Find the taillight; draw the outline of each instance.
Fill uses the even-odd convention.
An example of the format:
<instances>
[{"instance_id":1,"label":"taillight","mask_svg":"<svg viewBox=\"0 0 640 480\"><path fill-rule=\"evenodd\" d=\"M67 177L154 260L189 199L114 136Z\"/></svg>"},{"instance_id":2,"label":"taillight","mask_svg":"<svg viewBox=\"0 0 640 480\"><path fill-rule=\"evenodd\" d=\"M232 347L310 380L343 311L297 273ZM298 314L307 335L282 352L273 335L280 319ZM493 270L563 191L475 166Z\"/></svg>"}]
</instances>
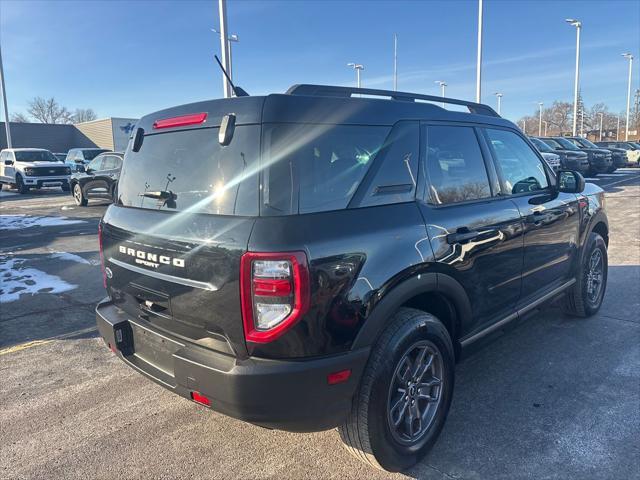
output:
<instances>
[{"instance_id":1,"label":"taillight","mask_svg":"<svg viewBox=\"0 0 640 480\"><path fill-rule=\"evenodd\" d=\"M207 113L195 113L197 114L192 114L156 120L153 124L153 129L158 129L169 128L199 124L203 123L207 117Z\"/></svg>"},{"instance_id":2,"label":"taillight","mask_svg":"<svg viewBox=\"0 0 640 480\"><path fill-rule=\"evenodd\" d=\"M242 314L245 334L245 338L248 342L265 343L272 341L280 336L298 321L308 308L309 302L309 274L306 256L303 252L273 253L264 253L246 252L241 259L240 285Z\"/></svg>"},{"instance_id":3,"label":"taillight","mask_svg":"<svg viewBox=\"0 0 640 480\"><path fill-rule=\"evenodd\" d=\"M103 285L106 290L107 287L107 280L105 266L103 249L102 230L102 223L99 223L98 230L99 251L101 268L102 275L103 281Z\"/></svg>"}]
</instances>

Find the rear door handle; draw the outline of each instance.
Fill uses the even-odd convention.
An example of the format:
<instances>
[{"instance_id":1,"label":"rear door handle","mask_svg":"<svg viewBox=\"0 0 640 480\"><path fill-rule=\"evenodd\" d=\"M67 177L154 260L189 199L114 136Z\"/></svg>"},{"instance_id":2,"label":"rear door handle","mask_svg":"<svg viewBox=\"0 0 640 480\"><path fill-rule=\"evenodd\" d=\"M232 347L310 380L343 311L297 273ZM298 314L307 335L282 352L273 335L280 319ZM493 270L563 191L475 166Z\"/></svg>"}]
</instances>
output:
<instances>
[{"instance_id":1,"label":"rear door handle","mask_svg":"<svg viewBox=\"0 0 640 480\"><path fill-rule=\"evenodd\" d=\"M447 239L447 243L452 244L465 242L477 238L481 233L477 231L470 231L466 229L464 230L460 230L456 233L448 234L446 238Z\"/></svg>"}]
</instances>

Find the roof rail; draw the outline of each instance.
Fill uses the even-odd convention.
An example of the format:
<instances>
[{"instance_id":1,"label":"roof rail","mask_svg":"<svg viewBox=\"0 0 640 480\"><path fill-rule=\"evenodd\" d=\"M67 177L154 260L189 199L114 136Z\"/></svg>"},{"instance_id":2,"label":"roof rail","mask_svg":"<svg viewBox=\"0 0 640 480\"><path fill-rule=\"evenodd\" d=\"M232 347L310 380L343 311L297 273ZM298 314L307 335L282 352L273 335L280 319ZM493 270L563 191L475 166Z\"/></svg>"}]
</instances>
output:
<instances>
[{"instance_id":1,"label":"roof rail","mask_svg":"<svg viewBox=\"0 0 640 480\"><path fill-rule=\"evenodd\" d=\"M436 103L445 103L466 106L470 113L497 117L501 117L490 106L473 102L451 98L386 90L350 87L306 84L298 84L289 88L285 93L289 95L319 96L342 97L351 97L355 94L359 94L389 97L394 100L399 101L415 102L417 100L424 100Z\"/></svg>"}]
</instances>

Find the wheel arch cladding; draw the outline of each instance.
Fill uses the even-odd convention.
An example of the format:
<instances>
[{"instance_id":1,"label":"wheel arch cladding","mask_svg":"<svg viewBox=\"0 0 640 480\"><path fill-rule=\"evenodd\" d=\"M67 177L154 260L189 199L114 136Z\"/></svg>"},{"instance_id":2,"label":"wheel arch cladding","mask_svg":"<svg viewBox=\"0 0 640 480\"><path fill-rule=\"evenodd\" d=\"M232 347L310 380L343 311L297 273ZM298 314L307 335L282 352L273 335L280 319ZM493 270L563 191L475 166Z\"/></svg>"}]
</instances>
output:
<instances>
[{"instance_id":1,"label":"wheel arch cladding","mask_svg":"<svg viewBox=\"0 0 640 480\"><path fill-rule=\"evenodd\" d=\"M599 219L593 227L591 231L598 234L604 239L605 243L608 248L609 240L609 232L608 227L604 221Z\"/></svg>"},{"instance_id":2,"label":"wheel arch cladding","mask_svg":"<svg viewBox=\"0 0 640 480\"><path fill-rule=\"evenodd\" d=\"M375 306L355 340L352 348L357 349L373 345L388 324L388 320L399 309L403 307L414 308L431 314L438 318L445 326L454 345L455 354L458 359L460 352L460 346L458 340L462 333L465 320L471 318L471 309L470 302L462 286L453 278L445 274L432 272L417 275L407 279L384 295Z\"/></svg>"}]
</instances>

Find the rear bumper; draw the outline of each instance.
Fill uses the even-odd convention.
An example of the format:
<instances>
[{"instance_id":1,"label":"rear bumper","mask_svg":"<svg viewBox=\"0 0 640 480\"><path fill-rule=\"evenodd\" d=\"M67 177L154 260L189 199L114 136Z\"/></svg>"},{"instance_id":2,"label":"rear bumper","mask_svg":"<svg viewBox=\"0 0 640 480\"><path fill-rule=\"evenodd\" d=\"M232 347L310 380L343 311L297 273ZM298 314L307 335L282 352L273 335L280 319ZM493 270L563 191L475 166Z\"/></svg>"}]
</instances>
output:
<instances>
[{"instance_id":1,"label":"rear bumper","mask_svg":"<svg viewBox=\"0 0 640 480\"><path fill-rule=\"evenodd\" d=\"M265 427L297 432L326 430L338 426L345 420L369 354L369 348L338 355L307 360L273 360L257 358L238 359L192 344L158 331L145 322L131 319L108 300L103 300L96 308L97 325L102 338L124 362L160 385L190 400L193 392L198 392L210 400L210 408L225 415ZM333 385L327 383L327 374L351 368L352 374L346 382Z\"/></svg>"}]
</instances>

